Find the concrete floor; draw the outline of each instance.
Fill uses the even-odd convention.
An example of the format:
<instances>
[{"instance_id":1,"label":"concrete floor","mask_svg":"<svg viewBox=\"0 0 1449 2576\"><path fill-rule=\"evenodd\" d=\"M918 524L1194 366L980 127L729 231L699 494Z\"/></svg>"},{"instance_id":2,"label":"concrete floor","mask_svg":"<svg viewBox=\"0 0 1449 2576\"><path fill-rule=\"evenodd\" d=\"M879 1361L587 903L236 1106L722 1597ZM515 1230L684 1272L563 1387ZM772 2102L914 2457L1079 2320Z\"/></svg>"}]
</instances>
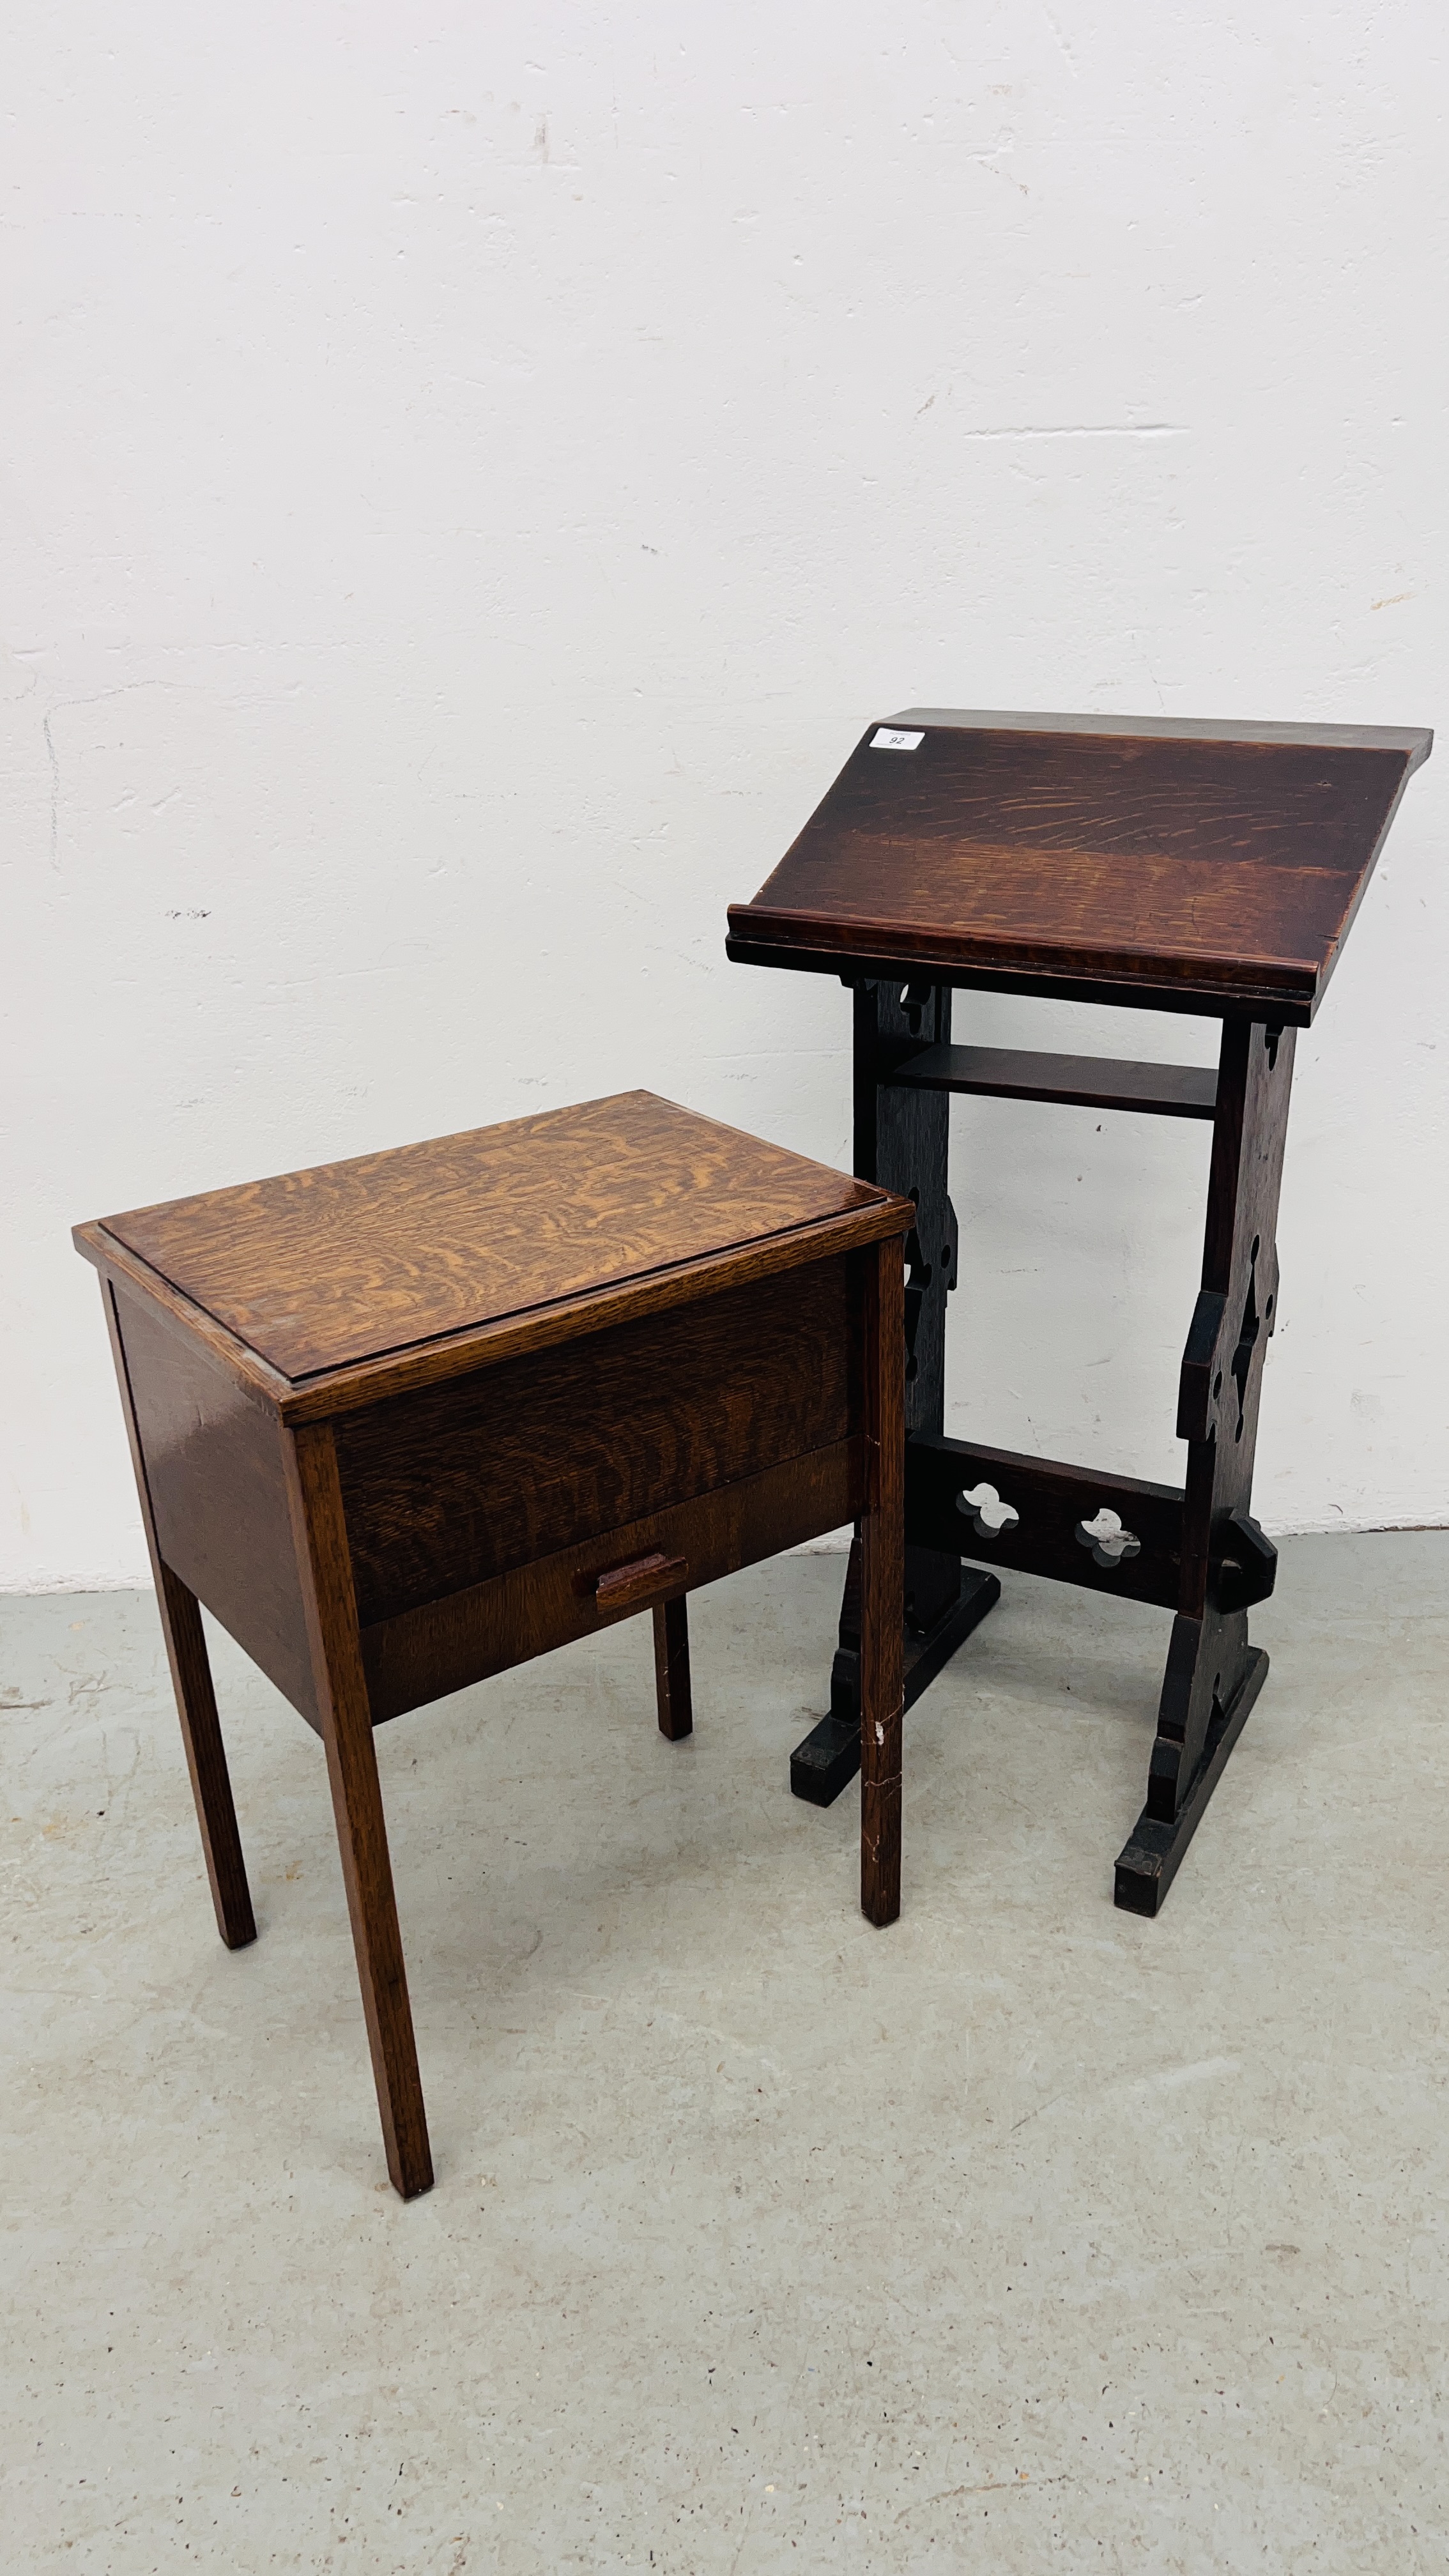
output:
<instances>
[{"instance_id":1,"label":"concrete floor","mask_svg":"<svg viewBox=\"0 0 1449 2576\"><path fill-rule=\"evenodd\" d=\"M1412 2571L1449 2565L1449 2479L1442 2420L1449 2324L1449 2129L1446 2119L1449 1534L1288 1542L1276 1598L1254 1617L1275 1669L1160 1921L1114 1912L1110 1865L1140 1805L1166 1618L1021 1580L907 1723L905 1913L879 1935L857 1913L855 1793L822 1815L787 1796L786 1751L822 1697L840 1560L786 1559L695 1600L697 1736L671 1749L653 1728L648 1619L386 1728L379 1740L438 2187L409 2208L386 2185L320 1746L223 1638L215 1665L262 1937L235 1957L216 1942L152 1603L138 1594L9 1599L0 1608L8 1790L5 2448L6 2570L461 2571L846 2569Z\"/></svg>"}]
</instances>

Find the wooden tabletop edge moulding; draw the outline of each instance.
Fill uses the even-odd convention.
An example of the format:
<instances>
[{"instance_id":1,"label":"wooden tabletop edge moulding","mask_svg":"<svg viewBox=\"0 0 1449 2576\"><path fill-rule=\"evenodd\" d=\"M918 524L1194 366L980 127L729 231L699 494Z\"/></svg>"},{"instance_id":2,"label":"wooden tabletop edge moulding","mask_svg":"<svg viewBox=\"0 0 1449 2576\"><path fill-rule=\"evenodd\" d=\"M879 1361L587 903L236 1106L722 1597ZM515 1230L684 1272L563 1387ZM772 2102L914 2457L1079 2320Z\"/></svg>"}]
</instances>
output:
<instances>
[{"instance_id":1,"label":"wooden tabletop edge moulding","mask_svg":"<svg viewBox=\"0 0 1449 2576\"><path fill-rule=\"evenodd\" d=\"M290 1426L326 1419L369 1405L390 1394L430 1386L503 1361L801 1266L826 1251L851 1252L900 1233L911 1210L896 1194L882 1190L854 1209L724 1247L690 1261L660 1267L590 1290L294 1380L274 1369L247 1343L96 1221L73 1228L74 1247L99 1270L110 1270L143 1295L175 1329L203 1338L213 1355Z\"/></svg>"},{"instance_id":2,"label":"wooden tabletop edge moulding","mask_svg":"<svg viewBox=\"0 0 1449 2576\"><path fill-rule=\"evenodd\" d=\"M986 971L1014 980L1023 974L1060 982L1075 974L1099 990L1104 978L1147 990L1159 985L1200 998L1221 995L1237 1008L1257 1010L1259 1003L1312 1006L1320 989L1314 962L1301 957L1206 957L1186 961L1163 949L1117 947L1084 952L1079 942L1018 941L987 932L949 934L881 921L839 921L817 911L753 904L729 906L729 932L734 939L790 950L802 930L816 933L823 952L862 965L871 959L975 973Z\"/></svg>"},{"instance_id":3,"label":"wooden tabletop edge moulding","mask_svg":"<svg viewBox=\"0 0 1449 2576\"><path fill-rule=\"evenodd\" d=\"M1349 725L1173 718L1060 712L990 711L913 708L874 721L892 727L933 727L951 730L1018 731L1041 736L1089 736L1128 741L1137 739L1240 743L1287 747L1382 750L1409 754L1409 775L1428 757L1434 741L1432 727L1366 727Z\"/></svg>"},{"instance_id":4,"label":"wooden tabletop edge moulding","mask_svg":"<svg viewBox=\"0 0 1449 2576\"><path fill-rule=\"evenodd\" d=\"M275 1410L280 1409L290 1390L290 1381L224 1325L179 1290L118 1237L111 1235L101 1220L93 1220L72 1228L72 1241L77 1251L100 1273L103 1281L109 1276L142 1295L165 1326L189 1340L201 1340L212 1356L231 1371L247 1392Z\"/></svg>"},{"instance_id":5,"label":"wooden tabletop edge moulding","mask_svg":"<svg viewBox=\"0 0 1449 2576\"><path fill-rule=\"evenodd\" d=\"M1237 986L1217 992L1206 986L1097 975L1079 965L1075 970L967 964L932 949L917 951L898 932L891 932L890 946L865 953L825 944L798 947L784 937L757 937L748 906L732 906L724 953L731 962L833 976L849 988L862 983L899 981L917 971L934 985L973 990L1002 991L1025 997L1088 1002L1157 1011L1181 1017L1271 1019L1285 1026L1309 1027L1317 1003L1311 992L1294 998L1280 991Z\"/></svg>"}]
</instances>

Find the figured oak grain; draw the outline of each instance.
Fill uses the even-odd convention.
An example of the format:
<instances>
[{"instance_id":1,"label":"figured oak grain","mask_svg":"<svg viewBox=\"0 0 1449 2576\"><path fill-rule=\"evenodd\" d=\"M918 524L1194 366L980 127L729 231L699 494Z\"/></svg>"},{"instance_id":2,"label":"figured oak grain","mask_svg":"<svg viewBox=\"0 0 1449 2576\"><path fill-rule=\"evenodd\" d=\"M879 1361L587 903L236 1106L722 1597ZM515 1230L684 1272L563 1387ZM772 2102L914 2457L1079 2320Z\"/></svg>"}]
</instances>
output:
<instances>
[{"instance_id":1,"label":"figured oak grain","mask_svg":"<svg viewBox=\"0 0 1449 2576\"><path fill-rule=\"evenodd\" d=\"M800 836L751 903L730 907L731 938L759 950L825 953L1018 976L1035 990L1052 981L1171 987L1217 1005L1275 998L1307 1017L1318 1002L1408 775L1429 750L1430 735L1321 729L1299 740L1158 733L1123 720L1119 731L997 729L989 718L925 723L915 752L873 749L870 729Z\"/></svg>"},{"instance_id":2,"label":"figured oak grain","mask_svg":"<svg viewBox=\"0 0 1449 2576\"><path fill-rule=\"evenodd\" d=\"M479 1581L846 1436L850 1423L850 1326L846 1261L838 1257L444 1385L397 1397L337 1422L337 1454L361 1617L365 1625Z\"/></svg>"},{"instance_id":3,"label":"figured oak grain","mask_svg":"<svg viewBox=\"0 0 1449 2576\"><path fill-rule=\"evenodd\" d=\"M867 1471L865 1431L899 1407L901 1242L913 1204L636 1093L617 1100L79 1227L73 1239L102 1275L222 1937L250 1939L252 1923L196 1601L203 1597L322 1732L390 2176L405 2199L430 2188L432 2168L372 1731L381 1720L632 1614L653 1614L660 1730L679 1740L692 1726L685 1591L882 1507L879 1463ZM878 1920L898 1883L899 1781L873 1785L870 1903ZM874 1557L899 1653L899 1497ZM896 1285L886 1336L863 1310L884 1263Z\"/></svg>"},{"instance_id":4,"label":"figured oak grain","mask_svg":"<svg viewBox=\"0 0 1449 2576\"><path fill-rule=\"evenodd\" d=\"M598 1634L615 1616L596 1591L599 1572L654 1552L685 1559L691 1591L842 1525L861 1508L864 1476L861 1441L852 1438L772 1467L762 1473L647 1516L626 1527L367 1626L360 1633L374 1725L582 1637Z\"/></svg>"},{"instance_id":5,"label":"figured oak grain","mask_svg":"<svg viewBox=\"0 0 1449 2576\"><path fill-rule=\"evenodd\" d=\"M108 1217L103 1227L186 1297L292 1382L539 1309L868 1208L879 1196L852 1179L640 1091L593 1103Z\"/></svg>"}]
</instances>

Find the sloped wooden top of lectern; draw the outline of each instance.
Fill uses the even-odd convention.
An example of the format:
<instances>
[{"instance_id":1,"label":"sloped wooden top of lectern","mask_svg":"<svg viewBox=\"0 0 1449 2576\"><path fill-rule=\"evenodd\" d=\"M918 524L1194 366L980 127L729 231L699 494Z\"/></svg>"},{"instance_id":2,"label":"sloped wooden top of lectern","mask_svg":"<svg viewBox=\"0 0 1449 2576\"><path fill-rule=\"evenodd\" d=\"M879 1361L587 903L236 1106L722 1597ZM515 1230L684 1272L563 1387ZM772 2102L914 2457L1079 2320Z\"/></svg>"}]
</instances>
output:
<instances>
[{"instance_id":1,"label":"sloped wooden top of lectern","mask_svg":"<svg viewBox=\"0 0 1449 2576\"><path fill-rule=\"evenodd\" d=\"M913 1211L889 1193L638 1090L482 1129L127 1212L75 1230L86 1257L165 1283L176 1299L262 1363L261 1392L326 1383L326 1410L335 1409L339 1373L363 1371L368 1397L455 1373L461 1359L503 1356L587 1329L584 1313L600 1323L903 1230ZM284 1401L289 1420L306 1412Z\"/></svg>"},{"instance_id":2,"label":"sloped wooden top of lectern","mask_svg":"<svg viewBox=\"0 0 1449 2576\"><path fill-rule=\"evenodd\" d=\"M942 970L943 978L1180 1008L1245 1009L1305 1025L1315 1011L1407 779L1433 744L1427 730L1231 724L913 709L870 728L805 828L752 902L730 907L730 953L758 962L845 968L853 961ZM921 733L918 748L873 747L878 730Z\"/></svg>"}]
</instances>

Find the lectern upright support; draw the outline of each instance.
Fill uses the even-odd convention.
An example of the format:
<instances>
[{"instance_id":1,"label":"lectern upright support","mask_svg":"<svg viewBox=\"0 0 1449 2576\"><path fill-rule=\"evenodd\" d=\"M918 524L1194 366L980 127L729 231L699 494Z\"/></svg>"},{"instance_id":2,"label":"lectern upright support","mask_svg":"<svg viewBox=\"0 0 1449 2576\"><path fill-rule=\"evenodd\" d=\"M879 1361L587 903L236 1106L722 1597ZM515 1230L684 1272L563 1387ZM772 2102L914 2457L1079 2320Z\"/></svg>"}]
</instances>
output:
<instances>
[{"instance_id":1,"label":"lectern upright support","mask_svg":"<svg viewBox=\"0 0 1449 2576\"><path fill-rule=\"evenodd\" d=\"M1116 1865L1116 1901L1131 1910L1155 1914L1267 1674L1267 1655L1249 1643L1247 1611L1274 1588L1277 1554L1249 1514L1264 1355L1276 1318L1278 1286L1276 1227L1295 1040L1294 1031L1234 1019L1224 1023L1209 1188L1202 1284L1181 1366L1177 1431L1189 1446L1180 1543L1180 1582L1143 1815Z\"/></svg>"},{"instance_id":2,"label":"lectern upright support","mask_svg":"<svg viewBox=\"0 0 1449 2576\"><path fill-rule=\"evenodd\" d=\"M893 1071L928 1045L950 1041L950 987L902 984L861 982L854 992L854 1170L915 1203L918 1218L906 1244L905 1333L905 1421L907 1436L943 1432L946 1300L956 1283L957 1223L947 1186L949 1095L892 1083ZM1001 1595L995 1574L965 1567L952 1529L943 1545L907 1543L905 1554L904 1698L909 1708ZM795 1794L821 1806L833 1803L860 1765L860 1541L857 1535L850 1552L831 1687L830 1712L793 1751L790 1782Z\"/></svg>"},{"instance_id":3,"label":"lectern upright support","mask_svg":"<svg viewBox=\"0 0 1449 2576\"><path fill-rule=\"evenodd\" d=\"M1222 725L916 710L873 728L754 903L731 907L728 952L740 961L835 974L853 990L856 1171L916 1203L906 1254L906 1702L909 1706L999 1596L996 1564L1155 1604L1174 1614L1145 1806L1116 1866L1116 1903L1151 1916L1161 1904L1266 1676L1268 1657L1248 1640L1248 1611L1273 1590L1277 1556L1250 1513L1263 1358L1278 1315L1276 1228L1296 1029L1311 1022L1406 783L1433 741L1421 730ZM1187 1448L1184 1486L1161 1485L951 1439L944 1434L945 1310L956 1273L956 1222L946 1190L947 1122L953 1092L1212 1121L1213 1137L1201 1283L1181 1365L1177 1429ZM1071 1057L952 1044L952 991L978 987L1218 1017L1223 1029L1218 1069ZM795 1792L829 1804L859 1761L858 1553L852 1550L827 1717L795 1752Z\"/></svg>"}]
</instances>

